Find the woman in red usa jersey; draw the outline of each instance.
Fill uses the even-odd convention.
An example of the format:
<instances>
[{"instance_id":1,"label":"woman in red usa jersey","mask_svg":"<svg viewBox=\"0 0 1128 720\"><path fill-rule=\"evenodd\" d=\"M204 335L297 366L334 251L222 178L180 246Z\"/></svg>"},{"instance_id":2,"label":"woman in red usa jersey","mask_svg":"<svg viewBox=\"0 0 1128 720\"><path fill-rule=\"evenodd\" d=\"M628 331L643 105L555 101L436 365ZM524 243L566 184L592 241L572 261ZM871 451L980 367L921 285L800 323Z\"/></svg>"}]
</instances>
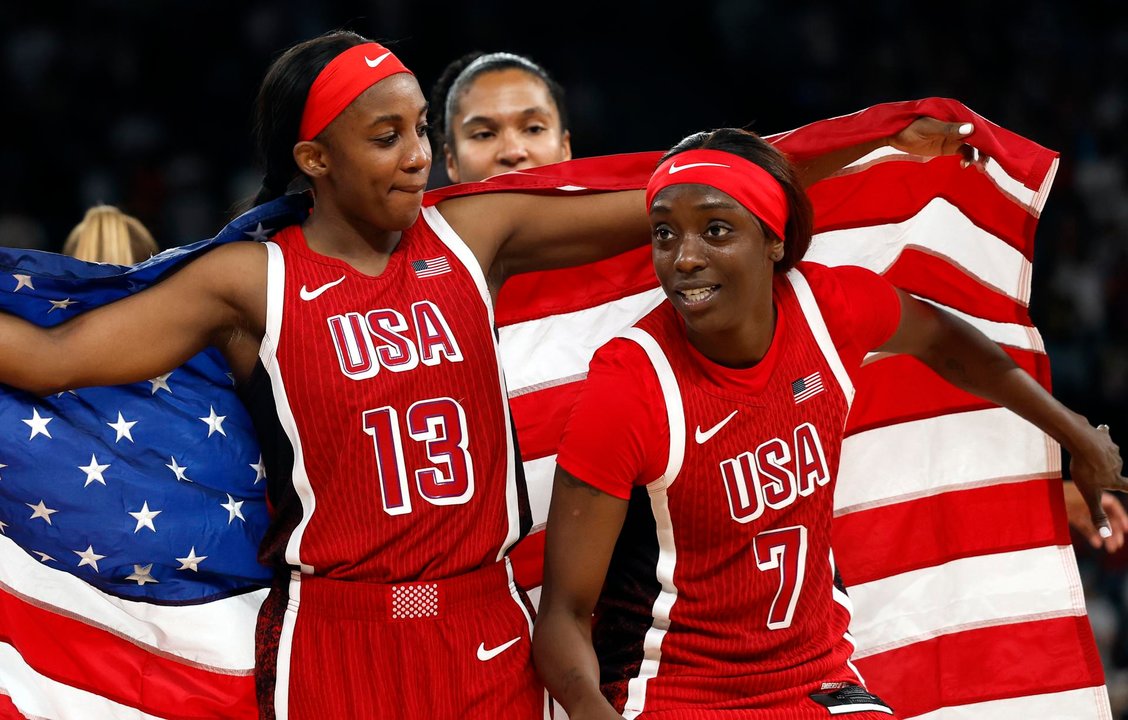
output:
<instances>
[{"instance_id":1,"label":"woman in red usa jersey","mask_svg":"<svg viewBox=\"0 0 1128 720\"><path fill-rule=\"evenodd\" d=\"M415 76L390 50L355 34L340 31L295 45L275 59L260 88L256 130L267 174L255 205L283 195L295 181L312 188L313 207L303 223L278 230L267 242L232 243L210 250L155 286L47 331L10 316L0 317L0 380L43 395L52 388L118 384L159 376L211 344L223 352L253 417L266 461L272 519L259 558L279 572L259 617L255 673L263 718L544 718L545 694L531 661L531 617L512 581L506 550L529 529L492 325L491 291L513 273L586 262L647 242L641 190L555 198L509 193L454 198L421 209L432 158L425 121L427 105Z\"/></svg>"},{"instance_id":2,"label":"woman in red usa jersey","mask_svg":"<svg viewBox=\"0 0 1128 720\"><path fill-rule=\"evenodd\" d=\"M641 190L555 197L505 192L455 197L421 208L431 162L422 93L412 72L387 48L350 33L335 33L296 45L281 55L269 69L258 98L257 132L267 172L258 204L276 198L298 182L311 189L312 208L301 224L246 233L256 242L230 243L207 251L155 286L46 330L0 316L0 381L33 391L133 382L162 375L211 344L224 354L255 421L266 464L271 524L261 548L261 561L277 571L275 585L261 612L255 649L260 712L266 718L543 717L544 693L531 664L530 615L513 583L506 552L529 527L492 325L491 294L509 275L589 262L646 243L648 230Z\"/></svg>"},{"instance_id":3,"label":"woman in red usa jersey","mask_svg":"<svg viewBox=\"0 0 1128 720\"><path fill-rule=\"evenodd\" d=\"M1102 429L1062 406L985 336L952 315L902 292L868 269L801 262L811 239L811 210L793 169L774 147L744 130L724 129L690 136L667 153L647 188L654 267L668 300L596 353L561 440L547 531L545 583L533 639L539 675L573 720L616 718L801 720L842 715L871 719L892 717L895 711L870 692L851 663L850 604L838 578L830 543L833 494L845 421L853 395L853 374L870 351L912 354L953 384L1013 410L1058 440L1071 453L1073 477L1089 502L1095 526L1108 527L1098 499L1102 489L1126 490L1119 451Z\"/></svg>"}]
</instances>

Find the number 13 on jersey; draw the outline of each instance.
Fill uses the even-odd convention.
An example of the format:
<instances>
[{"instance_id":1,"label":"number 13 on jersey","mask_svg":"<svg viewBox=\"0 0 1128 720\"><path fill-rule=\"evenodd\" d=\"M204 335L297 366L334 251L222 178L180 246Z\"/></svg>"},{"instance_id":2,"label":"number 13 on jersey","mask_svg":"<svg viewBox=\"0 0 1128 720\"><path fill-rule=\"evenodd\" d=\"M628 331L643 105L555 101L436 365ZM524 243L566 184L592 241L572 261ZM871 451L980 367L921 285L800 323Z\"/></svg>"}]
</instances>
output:
<instances>
[{"instance_id":1,"label":"number 13 on jersey","mask_svg":"<svg viewBox=\"0 0 1128 720\"><path fill-rule=\"evenodd\" d=\"M412 442L423 443L429 465L411 469L415 488L422 499L434 505L454 505L467 503L474 494L474 472L472 459L467 450L468 442L465 410L455 401L447 396L414 402L404 414L402 427ZM387 406L363 412L363 431L372 437L384 509L390 515L401 515L412 512L412 497L404 452L404 443L399 412L394 407Z\"/></svg>"}]
</instances>

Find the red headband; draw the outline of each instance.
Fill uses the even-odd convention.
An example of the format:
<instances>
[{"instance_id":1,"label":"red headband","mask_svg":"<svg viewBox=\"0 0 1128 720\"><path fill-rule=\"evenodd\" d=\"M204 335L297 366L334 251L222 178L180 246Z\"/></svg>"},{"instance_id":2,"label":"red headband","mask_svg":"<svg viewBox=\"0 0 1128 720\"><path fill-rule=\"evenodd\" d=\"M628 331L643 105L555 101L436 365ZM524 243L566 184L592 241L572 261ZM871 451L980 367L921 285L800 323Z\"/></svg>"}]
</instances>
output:
<instances>
[{"instance_id":1,"label":"red headband","mask_svg":"<svg viewBox=\"0 0 1128 720\"><path fill-rule=\"evenodd\" d=\"M711 186L728 194L762 221L782 240L789 213L786 195L780 183L763 168L737 155L722 151L697 149L678 153L659 166L649 180L646 192L646 206L649 211L656 195L666 187L679 184L701 184Z\"/></svg>"},{"instance_id":2,"label":"red headband","mask_svg":"<svg viewBox=\"0 0 1128 720\"><path fill-rule=\"evenodd\" d=\"M393 74L402 73L411 73L396 56L380 44L372 42L352 47L339 54L323 68L313 83L306 100L300 127L299 140L304 141L313 139L352 102L368 88Z\"/></svg>"}]
</instances>

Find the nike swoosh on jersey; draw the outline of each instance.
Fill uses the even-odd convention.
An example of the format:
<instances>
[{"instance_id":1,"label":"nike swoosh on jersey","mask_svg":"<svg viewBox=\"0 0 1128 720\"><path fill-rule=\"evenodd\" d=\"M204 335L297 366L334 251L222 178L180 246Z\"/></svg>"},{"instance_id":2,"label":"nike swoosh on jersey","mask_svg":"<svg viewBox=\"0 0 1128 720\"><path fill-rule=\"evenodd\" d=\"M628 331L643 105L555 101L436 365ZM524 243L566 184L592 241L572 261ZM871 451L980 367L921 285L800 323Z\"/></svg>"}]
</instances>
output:
<instances>
[{"instance_id":1,"label":"nike swoosh on jersey","mask_svg":"<svg viewBox=\"0 0 1128 720\"><path fill-rule=\"evenodd\" d=\"M678 166L676 162L671 164L667 174L673 175L684 170L699 167L717 167L728 168L732 166L723 164L706 162L692 163L682 166Z\"/></svg>"},{"instance_id":2,"label":"nike swoosh on jersey","mask_svg":"<svg viewBox=\"0 0 1128 720\"><path fill-rule=\"evenodd\" d=\"M496 657L511 647L519 641L521 637L516 637L498 646L487 650L484 645L484 642L479 644L476 655L479 661L486 662Z\"/></svg>"},{"instance_id":3,"label":"nike swoosh on jersey","mask_svg":"<svg viewBox=\"0 0 1128 720\"><path fill-rule=\"evenodd\" d=\"M345 280L346 276L341 276L338 280L330 282L318 287L312 291L308 290L304 284L300 289L299 294L302 300L309 301L318 297L329 289L339 284Z\"/></svg>"},{"instance_id":4,"label":"nike swoosh on jersey","mask_svg":"<svg viewBox=\"0 0 1128 720\"><path fill-rule=\"evenodd\" d=\"M739 411L735 410L715 425L703 432L698 424L695 430L695 439L698 445L703 444L709 440L727 424Z\"/></svg>"},{"instance_id":5,"label":"nike swoosh on jersey","mask_svg":"<svg viewBox=\"0 0 1128 720\"><path fill-rule=\"evenodd\" d=\"M365 55L365 61L369 68L375 68L381 64L385 59L391 55L391 52L389 51L375 59L370 59Z\"/></svg>"}]
</instances>

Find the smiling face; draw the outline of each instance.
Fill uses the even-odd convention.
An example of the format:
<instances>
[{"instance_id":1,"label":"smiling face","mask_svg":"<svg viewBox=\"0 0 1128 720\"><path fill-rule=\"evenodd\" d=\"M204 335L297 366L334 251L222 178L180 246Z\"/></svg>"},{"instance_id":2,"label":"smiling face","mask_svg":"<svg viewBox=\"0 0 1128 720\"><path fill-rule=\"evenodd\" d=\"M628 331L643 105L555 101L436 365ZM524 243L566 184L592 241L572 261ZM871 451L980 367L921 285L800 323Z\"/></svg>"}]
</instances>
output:
<instances>
[{"instance_id":1,"label":"smiling face","mask_svg":"<svg viewBox=\"0 0 1128 720\"><path fill-rule=\"evenodd\" d=\"M319 206L330 205L346 218L381 230L397 231L408 228L418 216L431 165L431 147L426 132L426 102L414 76L401 72L378 82L359 96L315 140L295 146L295 157L300 167L313 180Z\"/></svg>"},{"instance_id":2,"label":"smiling face","mask_svg":"<svg viewBox=\"0 0 1128 720\"><path fill-rule=\"evenodd\" d=\"M476 77L456 99L450 119L450 144L445 148L447 159L446 171L453 182L473 182L500 173L563 161L571 158L569 133L563 130L558 109L545 83L535 75L517 68L486 71Z\"/></svg>"},{"instance_id":3,"label":"smiling face","mask_svg":"<svg viewBox=\"0 0 1128 720\"><path fill-rule=\"evenodd\" d=\"M727 194L711 186L699 184L680 184L667 187L656 195L650 209L653 261L656 274L668 298L685 321L690 342L707 357L723 365L744 366L758 361L769 346L773 325L772 302L772 281L776 259L782 255L782 243L766 232L758 218Z\"/></svg>"}]
</instances>

